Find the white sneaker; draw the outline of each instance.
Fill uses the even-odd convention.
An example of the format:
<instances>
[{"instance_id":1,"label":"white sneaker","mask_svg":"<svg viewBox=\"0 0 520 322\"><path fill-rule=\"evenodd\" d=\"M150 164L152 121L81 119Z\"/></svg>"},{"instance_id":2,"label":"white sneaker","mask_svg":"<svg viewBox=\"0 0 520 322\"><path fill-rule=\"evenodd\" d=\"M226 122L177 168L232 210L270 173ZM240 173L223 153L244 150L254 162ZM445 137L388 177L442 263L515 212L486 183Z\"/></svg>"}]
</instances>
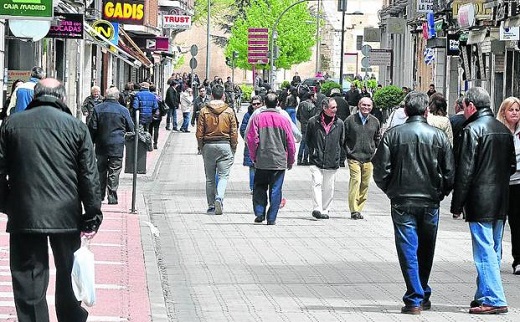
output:
<instances>
[{"instance_id":1,"label":"white sneaker","mask_svg":"<svg viewBox=\"0 0 520 322\"><path fill-rule=\"evenodd\" d=\"M223 211L223 204L221 199L219 198L218 197L215 201L215 214L218 215L222 215Z\"/></svg>"},{"instance_id":2,"label":"white sneaker","mask_svg":"<svg viewBox=\"0 0 520 322\"><path fill-rule=\"evenodd\" d=\"M518 265L514 267L513 270L513 274L516 275L520 275L520 265Z\"/></svg>"}]
</instances>

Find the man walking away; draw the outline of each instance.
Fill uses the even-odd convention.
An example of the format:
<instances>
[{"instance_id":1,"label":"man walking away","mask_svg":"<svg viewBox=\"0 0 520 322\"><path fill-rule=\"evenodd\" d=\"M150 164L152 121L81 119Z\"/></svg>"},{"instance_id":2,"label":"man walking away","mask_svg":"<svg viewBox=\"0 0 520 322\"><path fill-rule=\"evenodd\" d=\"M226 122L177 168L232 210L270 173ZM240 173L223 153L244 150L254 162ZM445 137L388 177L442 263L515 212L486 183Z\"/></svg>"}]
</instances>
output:
<instances>
[{"instance_id":1,"label":"man walking away","mask_svg":"<svg viewBox=\"0 0 520 322\"><path fill-rule=\"evenodd\" d=\"M341 152L341 148L344 143L344 125L342 120L336 116L337 104L335 98L329 98L322 102L323 108L321 113L311 118L308 123L305 141L307 142L309 153L313 186L313 207L312 216L318 219L328 219L334 193L335 175L337 170L340 166Z\"/></svg>"},{"instance_id":2,"label":"man walking away","mask_svg":"<svg viewBox=\"0 0 520 322\"><path fill-rule=\"evenodd\" d=\"M10 114L15 114L13 113L24 111L29 104L32 100L34 96L34 88L37 82L45 77L45 73L42 68L34 66L31 70L30 80L24 83L15 89L11 96L10 104L8 109Z\"/></svg>"},{"instance_id":3,"label":"man walking away","mask_svg":"<svg viewBox=\"0 0 520 322\"><path fill-rule=\"evenodd\" d=\"M505 219L508 209L508 198L510 175L516 171L516 160L513 139L510 131L500 121L496 120L490 107L491 103L490 97L486 90L480 87L473 87L466 92L463 101L464 115L467 119L459 137L458 148L455 152L456 172L451 208L454 218L458 218L464 209L472 238L473 256L477 272L477 289L474 296L469 313L474 314L493 314L506 313L508 309L500 274L500 268L502 252L502 241Z\"/></svg>"},{"instance_id":4,"label":"man walking away","mask_svg":"<svg viewBox=\"0 0 520 322\"><path fill-rule=\"evenodd\" d=\"M454 175L454 161L450 143L443 131L429 125L426 120L428 101L427 94L412 92L404 98L405 111L408 116L406 123L388 130L385 134L372 161L374 165L374 179L377 185L391 200L391 212L394 228L395 242L399 261L407 289L403 298L405 304L400 311L405 314L420 314L422 310L430 310L431 289L428 283L432 266L438 226L440 201L452 190Z\"/></svg>"},{"instance_id":5,"label":"man walking away","mask_svg":"<svg viewBox=\"0 0 520 322\"><path fill-rule=\"evenodd\" d=\"M254 222L259 223L264 221L267 214L267 225L273 225L276 223L276 219L282 198L282 188L286 169L291 169L294 162L295 146L295 140L292 132L291 121L283 115L277 110L278 98L275 93L267 93L265 101L266 109L251 117L246 134L247 141L250 157L256 167L253 192L253 206L256 218ZM267 191L269 191L269 209L267 209L268 199Z\"/></svg>"},{"instance_id":6,"label":"man walking away","mask_svg":"<svg viewBox=\"0 0 520 322\"><path fill-rule=\"evenodd\" d=\"M158 109L158 102L156 96L149 90L150 84L146 82L142 82L140 85L140 90L135 95L133 103L133 107L135 111L139 110L140 113L139 124L143 126L145 132L148 132L149 127L153 119L153 115Z\"/></svg>"},{"instance_id":7,"label":"man walking away","mask_svg":"<svg viewBox=\"0 0 520 322\"><path fill-rule=\"evenodd\" d=\"M212 87L212 95L213 99L201 110L198 120L196 132L196 136L198 143L198 149L202 152L206 178L206 194L208 206L207 214L221 215L223 212L223 205L227 183L231 167L233 163L238 141L238 131L236 117L234 111L223 101L224 89L222 85L218 84ZM216 184L216 174L218 177L218 184Z\"/></svg>"},{"instance_id":8,"label":"man walking away","mask_svg":"<svg viewBox=\"0 0 520 322\"><path fill-rule=\"evenodd\" d=\"M350 176L348 199L352 219L363 219L362 211L367 199L369 183L372 175L373 167L371 161L380 140L380 124L376 117L370 114L373 104L372 99L364 97L359 102L357 112L349 116L345 121L345 145Z\"/></svg>"},{"instance_id":9,"label":"man walking away","mask_svg":"<svg viewBox=\"0 0 520 322\"><path fill-rule=\"evenodd\" d=\"M92 142L86 125L74 117L65 103L65 86L55 79L46 78L34 86L34 99L23 113L16 113L4 121L0 130L0 210L8 215L7 231L10 235L9 247L13 294L19 322L32 322L49 321L48 305L46 299L49 277L49 257L48 242L51 247L56 268L55 303L56 315L59 322L83 322L87 320L88 313L76 299L72 287L71 275L75 251L80 247L82 235L90 239L96 234L102 219L98 172Z\"/></svg>"},{"instance_id":10,"label":"man walking away","mask_svg":"<svg viewBox=\"0 0 520 322\"><path fill-rule=\"evenodd\" d=\"M180 87L178 81L172 80L166 93L165 102L169 108L167 112L166 123L166 130L174 129L173 130L178 132L177 115L177 110L180 104Z\"/></svg>"},{"instance_id":11,"label":"man walking away","mask_svg":"<svg viewBox=\"0 0 520 322\"><path fill-rule=\"evenodd\" d=\"M314 93L308 92L303 95L302 100L298 107L297 115L296 116L301 126L302 139L299 148L298 152L297 165L309 165L309 154L306 142L306 137L307 125L309 121L316 113L316 107L314 101Z\"/></svg>"},{"instance_id":12,"label":"man walking away","mask_svg":"<svg viewBox=\"0 0 520 322\"><path fill-rule=\"evenodd\" d=\"M106 90L106 100L95 107L89 124L89 128L93 142L95 143L95 149L101 189L101 199L104 200L106 191L108 188L108 204L118 204L117 192L119 181L119 177L122 167L123 154L125 141L125 132L134 132L134 124L129 113L128 109L118 103L119 91L115 86Z\"/></svg>"}]
</instances>

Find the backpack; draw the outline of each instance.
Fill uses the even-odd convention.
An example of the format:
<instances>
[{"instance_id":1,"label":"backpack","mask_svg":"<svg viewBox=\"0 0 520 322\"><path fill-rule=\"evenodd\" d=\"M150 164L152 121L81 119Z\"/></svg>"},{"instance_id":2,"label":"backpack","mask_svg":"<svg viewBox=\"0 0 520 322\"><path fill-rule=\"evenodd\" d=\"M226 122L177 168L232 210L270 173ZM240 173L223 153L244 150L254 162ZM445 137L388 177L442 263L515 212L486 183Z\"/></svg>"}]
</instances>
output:
<instances>
[{"instance_id":1,"label":"backpack","mask_svg":"<svg viewBox=\"0 0 520 322\"><path fill-rule=\"evenodd\" d=\"M169 107L163 100L159 100L161 101L158 101L159 109L161 116L165 116L170 108Z\"/></svg>"}]
</instances>

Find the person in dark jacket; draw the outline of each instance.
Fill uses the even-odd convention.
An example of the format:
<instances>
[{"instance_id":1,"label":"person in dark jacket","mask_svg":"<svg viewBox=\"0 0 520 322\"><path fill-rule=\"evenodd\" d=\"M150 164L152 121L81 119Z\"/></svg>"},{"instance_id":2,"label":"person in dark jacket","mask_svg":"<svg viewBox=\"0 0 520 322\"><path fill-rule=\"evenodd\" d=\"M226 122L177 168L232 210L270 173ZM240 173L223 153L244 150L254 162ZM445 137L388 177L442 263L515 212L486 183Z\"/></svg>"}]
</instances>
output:
<instances>
[{"instance_id":1,"label":"person in dark jacket","mask_svg":"<svg viewBox=\"0 0 520 322\"><path fill-rule=\"evenodd\" d=\"M142 82L140 85L140 90L135 95L133 102L133 109L140 112L139 124L143 126L144 130L147 131L153 119L153 114L157 112L158 108L158 102L155 94L150 92L149 88L150 84L146 82Z\"/></svg>"},{"instance_id":2,"label":"person in dark jacket","mask_svg":"<svg viewBox=\"0 0 520 322\"><path fill-rule=\"evenodd\" d=\"M166 92L165 101L169 108L167 113L166 122L166 130L171 130L178 131L177 116L177 111L179 107L180 103L180 83L176 81L171 81L169 87Z\"/></svg>"},{"instance_id":3,"label":"person in dark jacket","mask_svg":"<svg viewBox=\"0 0 520 322\"><path fill-rule=\"evenodd\" d=\"M247 126L251 117L256 109L260 108L263 104L261 96L253 96L251 99L251 103L248 108L248 112L244 116L241 123L239 131L242 138L245 140ZM244 147L243 165L249 167L249 185L251 194L253 193L254 183L255 169L254 164L249 155L249 151L246 143Z\"/></svg>"},{"instance_id":4,"label":"person in dark jacket","mask_svg":"<svg viewBox=\"0 0 520 322\"><path fill-rule=\"evenodd\" d=\"M92 113L94 107L103 102L104 98L100 95L101 91L99 86L92 86L91 91L91 95L85 98L81 107L82 112L83 114L86 118L85 123L89 124Z\"/></svg>"},{"instance_id":5,"label":"person in dark jacket","mask_svg":"<svg viewBox=\"0 0 520 322\"><path fill-rule=\"evenodd\" d=\"M194 99L193 106L193 111L191 121L191 126L195 126L198 120L198 117L202 108L206 106L211 100L208 93L207 92L207 88L203 86L200 86L198 96Z\"/></svg>"},{"instance_id":6,"label":"person in dark jacket","mask_svg":"<svg viewBox=\"0 0 520 322\"><path fill-rule=\"evenodd\" d=\"M299 147L297 159L297 165L309 165L309 154L305 139L306 135L307 126L309 119L316 115L316 107L314 101L314 93L310 92L306 92L302 97L302 101L299 105L296 117L300 123L300 126L302 135L302 139Z\"/></svg>"},{"instance_id":7,"label":"person in dark jacket","mask_svg":"<svg viewBox=\"0 0 520 322\"><path fill-rule=\"evenodd\" d=\"M463 128L464 122L465 124L466 119L464 115L464 109L462 105L463 98L459 97L456 101L454 105L454 109L456 114L449 117L450 122L451 124L453 135L453 148L455 152L458 148L458 143L459 137Z\"/></svg>"},{"instance_id":8,"label":"person in dark jacket","mask_svg":"<svg viewBox=\"0 0 520 322\"><path fill-rule=\"evenodd\" d=\"M37 83L34 88L34 98L24 112L14 114L4 121L0 130L0 210L8 215L7 230L10 235L10 266L14 299L19 322L38 321L49 321L49 315L46 294L49 278L49 242L52 249L56 272L55 308L58 322L83 322L87 320L88 313L76 299L73 291L71 277L75 251L80 248L82 236L89 238L94 237L102 221L101 203L98 174L93 146L87 126L73 116L70 110L64 103L65 87L57 79L47 78Z\"/></svg>"},{"instance_id":9,"label":"person in dark jacket","mask_svg":"<svg viewBox=\"0 0 520 322\"><path fill-rule=\"evenodd\" d=\"M491 108L491 100L487 91L480 87L472 87L466 93L463 100L464 115L467 118L459 139L458 148L455 152L456 174L451 205L451 213L458 218L464 209L471 234L473 247L473 255L477 272L477 288L469 313L474 314L491 314L506 313L508 309L500 274L500 268L502 252L502 240L505 221L509 203L508 198L510 175L516 171L516 160L513 139L510 131L499 121L495 119Z\"/></svg>"},{"instance_id":10,"label":"person in dark jacket","mask_svg":"<svg viewBox=\"0 0 520 322\"><path fill-rule=\"evenodd\" d=\"M162 115L160 109L158 109L153 113L152 117L152 121L149 127L149 132L151 136L153 139L153 147L154 149L158 149L158 144L159 130L160 124L162 120ZM156 86L152 84L150 86L150 92L154 94L159 105L163 104L161 96L156 93Z\"/></svg>"},{"instance_id":11,"label":"person in dark jacket","mask_svg":"<svg viewBox=\"0 0 520 322\"><path fill-rule=\"evenodd\" d=\"M106 90L106 100L95 107L89 124L89 128L95 147L98 171L100 179L101 193L102 200L104 200L106 191L108 190L108 204L118 204L117 192L119 181L119 177L122 167L124 146L125 142L125 132L134 132L134 125L129 112L125 107L118 103L119 91L115 86Z\"/></svg>"},{"instance_id":12,"label":"person in dark jacket","mask_svg":"<svg viewBox=\"0 0 520 322\"><path fill-rule=\"evenodd\" d=\"M395 242L399 261L407 289L403 298L405 305L400 311L405 314L420 314L422 310L430 310L431 289L428 283L433 262L439 218L440 201L451 192L455 175L454 160L450 142L443 131L429 125L426 120L428 101L428 97L425 93L411 92L404 99L405 111L408 117L405 124L389 129L385 134L372 161L374 168L374 179L378 187L387 195L391 202L391 214L394 226Z\"/></svg>"},{"instance_id":13,"label":"person in dark jacket","mask_svg":"<svg viewBox=\"0 0 520 322\"><path fill-rule=\"evenodd\" d=\"M356 85L355 84L351 84L350 90L345 93L345 99L349 105L350 113L354 112L357 108L360 99L362 98L360 93Z\"/></svg>"},{"instance_id":14,"label":"person in dark jacket","mask_svg":"<svg viewBox=\"0 0 520 322\"><path fill-rule=\"evenodd\" d=\"M364 218L361 213L368 197L368 190L373 168L371 160L375 152L380 140L380 124L376 117L370 114L373 106L373 102L370 98L364 97L359 101L356 113L349 116L345 121L345 147L347 155L347 161L350 173L348 198L349 208L351 212L351 219L355 220Z\"/></svg>"},{"instance_id":15,"label":"person in dark jacket","mask_svg":"<svg viewBox=\"0 0 520 322\"><path fill-rule=\"evenodd\" d=\"M336 116L337 104L335 98L328 98L322 102L323 109L321 113L311 118L307 125L306 135L305 139L309 152L313 185L313 207L312 216L318 219L328 219L334 193L335 174L340 165L341 147L344 142L344 126L343 121Z\"/></svg>"}]
</instances>

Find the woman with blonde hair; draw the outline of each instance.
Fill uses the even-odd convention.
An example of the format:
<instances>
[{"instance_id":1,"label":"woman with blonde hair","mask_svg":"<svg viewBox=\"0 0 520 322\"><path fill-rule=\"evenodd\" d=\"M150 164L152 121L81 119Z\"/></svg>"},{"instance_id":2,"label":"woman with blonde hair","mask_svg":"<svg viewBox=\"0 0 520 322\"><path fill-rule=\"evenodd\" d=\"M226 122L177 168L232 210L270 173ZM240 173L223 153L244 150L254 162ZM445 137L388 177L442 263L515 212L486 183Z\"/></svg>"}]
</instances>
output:
<instances>
[{"instance_id":1,"label":"woman with blonde hair","mask_svg":"<svg viewBox=\"0 0 520 322\"><path fill-rule=\"evenodd\" d=\"M451 123L447 115L447 104L446 100L442 94L438 93L435 93L430 96L429 105L429 112L427 118L427 122L431 125L444 131L448 138L450 142L451 146L453 146L453 133Z\"/></svg>"},{"instance_id":2,"label":"woman with blonde hair","mask_svg":"<svg viewBox=\"0 0 520 322\"><path fill-rule=\"evenodd\" d=\"M517 170L510 178L509 197L508 220L510 225L513 263L513 274L520 275L520 128L519 124L520 116L520 99L513 97L507 97L502 103L497 114L497 119L505 125L510 130L513 135L517 166L516 165Z\"/></svg>"}]
</instances>

